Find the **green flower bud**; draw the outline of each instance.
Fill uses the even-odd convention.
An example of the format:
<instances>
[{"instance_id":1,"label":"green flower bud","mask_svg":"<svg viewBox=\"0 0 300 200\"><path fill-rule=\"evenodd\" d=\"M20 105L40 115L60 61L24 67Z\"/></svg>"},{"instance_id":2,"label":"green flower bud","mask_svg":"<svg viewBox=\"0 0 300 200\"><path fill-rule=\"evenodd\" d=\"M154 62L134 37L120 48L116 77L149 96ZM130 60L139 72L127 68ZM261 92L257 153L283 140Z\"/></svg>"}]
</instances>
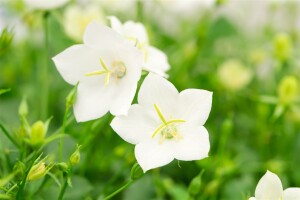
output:
<instances>
[{"instance_id":1,"label":"green flower bud","mask_svg":"<svg viewBox=\"0 0 300 200\"><path fill-rule=\"evenodd\" d=\"M19 108L18 112L20 116L25 117L28 115L28 105L26 99L23 99L20 104L19 107Z\"/></svg>"},{"instance_id":2,"label":"green flower bud","mask_svg":"<svg viewBox=\"0 0 300 200\"><path fill-rule=\"evenodd\" d=\"M80 147L82 146L78 145L77 146L75 152L70 156L69 160L71 165L73 166L77 165L80 161Z\"/></svg>"},{"instance_id":3,"label":"green flower bud","mask_svg":"<svg viewBox=\"0 0 300 200\"><path fill-rule=\"evenodd\" d=\"M14 166L13 168L14 176L17 179L15 180L21 181L25 173L26 169L26 167L24 163L20 161L17 161Z\"/></svg>"},{"instance_id":4,"label":"green flower bud","mask_svg":"<svg viewBox=\"0 0 300 200\"><path fill-rule=\"evenodd\" d=\"M28 174L27 179L29 181L31 181L39 179L45 176L48 171L47 167L46 167L44 162L40 162L36 164L34 165L33 165Z\"/></svg>"},{"instance_id":5,"label":"green flower bud","mask_svg":"<svg viewBox=\"0 0 300 200\"><path fill-rule=\"evenodd\" d=\"M33 147L37 147L44 143L46 133L47 129L46 125L41 121L38 121L34 123L31 128L30 139L30 143Z\"/></svg>"},{"instance_id":6,"label":"green flower bud","mask_svg":"<svg viewBox=\"0 0 300 200\"><path fill-rule=\"evenodd\" d=\"M190 183L189 187L188 188L188 192L190 195L191 196L197 196L195 195L199 194L201 187L201 179L204 172L205 171L201 171L196 177L194 177Z\"/></svg>"},{"instance_id":7,"label":"green flower bud","mask_svg":"<svg viewBox=\"0 0 300 200\"><path fill-rule=\"evenodd\" d=\"M285 61L291 56L292 50L292 44L290 36L284 33L279 33L281 34L276 35L274 39L274 55L277 60L281 61Z\"/></svg>"},{"instance_id":8,"label":"green flower bud","mask_svg":"<svg viewBox=\"0 0 300 200\"><path fill-rule=\"evenodd\" d=\"M138 163L135 163L132 168L131 171L131 179L134 180L138 179L144 175L144 173L142 169Z\"/></svg>"},{"instance_id":9,"label":"green flower bud","mask_svg":"<svg viewBox=\"0 0 300 200\"><path fill-rule=\"evenodd\" d=\"M299 94L299 86L298 81L295 77L291 76L286 76L280 81L278 89L278 94L280 103L285 104L283 105L288 105L294 102L297 98Z\"/></svg>"},{"instance_id":10,"label":"green flower bud","mask_svg":"<svg viewBox=\"0 0 300 200\"><path fill-rule=\"evenodd\" d=\"M75 87L70 91L66 98L66 107L69 108L75 103L77 95L77 92L78 82Z\"/></svg>"},{"instance_id":11,"label":"green flower bud","mask_svg":"<svg viewBox=\"0 0 300 200\"><path fill-rule=\"evenodd\" d=\"M0 56L5 53L5 52L10 46L12 42L13 38L13 32L7 28L4 28L1 33L0 38Z\"/></svg>"},{"instance_id":12,"label":"green flower bud","mask_svg":"<svg viewBox=\"0 0 300 200\"><path fill-rule=\"evenodd\" d=\"M64 172L67 172L69 169L69 167L67 163L63 162L57 164L58 169Z\"/></svg>"}]
</instances>

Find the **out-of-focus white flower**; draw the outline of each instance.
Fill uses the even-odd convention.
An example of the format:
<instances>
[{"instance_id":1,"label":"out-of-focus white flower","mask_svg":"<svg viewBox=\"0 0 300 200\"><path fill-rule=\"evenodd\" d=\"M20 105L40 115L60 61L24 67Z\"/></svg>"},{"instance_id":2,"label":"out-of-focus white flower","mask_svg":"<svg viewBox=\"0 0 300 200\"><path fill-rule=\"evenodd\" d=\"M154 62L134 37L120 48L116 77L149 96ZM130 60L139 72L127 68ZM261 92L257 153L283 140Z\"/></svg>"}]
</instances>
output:
<instances>
[{"instance_id":1,"label":"out-of-focus white flower","mask_svg":"<svg viewBox=\"0 0 300 200\"><path fill-rule=\"evenodd\" d=\"M208 133L204 125L210 113L212 101L212 93L206 90L194 89L188 89L179 93L175 87L167 80L157 75L151 73L145 78L138 95L138 103L131 106L127 116L118 116L112 121L111 126L119 136L129 143L135 144L135 155L137 160L144 172L151 169L165 165L171 162L174 158L180 160L197 160L202 159L208 156L210 145Z\"/></svg>"},{"instance_id":2,"label":"out-of-focus white flower","mask_svg":"<svg viewBox=\"0 0 300 200\"><path fill-rule=\"evenodd\" d=\"M265 175L262 177L257 185L255 192L255 197L252 197L248 199L251 200L296 200L300 199L300 188L288 188L284 190L283 189L282 184L278 176L275 174L269 171L267 171Z\"/></svg>"},{"instance_id":3,"label":"out-of-focus white flower","mask_svg":"<svg viewBox=\"0 0 300 200\"><path fill-rule=\"evenodd\" d=\"M64 28L67 35L71 38L76 41L81 41L82 39L83 34L86 27L91 21L98 21L104 23L105 20L101 10L100 10L99 6L98 6L94 4L88 4L88 5L81 7L83 6L76 5L68 6L64 13Z\"/></svg>"},{"instance_id":4,"label":"out-of-focus white flower","mask_svg":"<svg viewBox=\"0 0 300 200\"><path fill-rule=\"evenodd\" d=\"M228 60L220 66L217 73L219 80L223 86L229 90L236 91L244 88L245 86L249 84L253 76L253 72L242 64L240 61L236 60Z\"/></svg>"},{"instance_id":5,"label":"out-of-focus white flower","mask_svg":"<svg viewBox=\"0 0 300 200\"><path fill-rule=\"evenodd\" d=\"M64 5L65 4L70 0L25 0L23 1L27 4L26 5L34 9L41 9L45 10L57 8Z\"/></svg>"},{"instance_id":6,"label":"out-of-focus white flower","mask_svg":"<svg viewBox=\"0 0 300 200\"><path fill-rule=\"evenodd\" d=\"M125 38L130 43L135 46L140 50L143 52L144 57L144 61L143 68L148 71L153 72L161 76L166 76L166 72L170 67L167 57L162 51L154 47L149 45L148 37L147 32L143 24L138 22L128 21L123 24L119 21L119 19L113 16L111 18L110 16L111 23L111 27Z\"/></svg>"},{"instance_id":7,"label":"out-of-focus white flower","mask_svg":"<svg viewBox=\"0 0 300 200\"><path fill-rule=\"evenodd\" d=\"M74 105L74 113L78 122L90 120L98 118L102 116L109 111L114 115L127 114L129 108L136 92L137 83L141 76L143 57L140 51L131 45L128 45L120 35L108 27L96 22L91 22L87 27L84 33L83 40L83 44L71 46L64 51L53 58L55 65L65 81L73 85L79 82L76 101Z\"/></svg>"}]
</instances>

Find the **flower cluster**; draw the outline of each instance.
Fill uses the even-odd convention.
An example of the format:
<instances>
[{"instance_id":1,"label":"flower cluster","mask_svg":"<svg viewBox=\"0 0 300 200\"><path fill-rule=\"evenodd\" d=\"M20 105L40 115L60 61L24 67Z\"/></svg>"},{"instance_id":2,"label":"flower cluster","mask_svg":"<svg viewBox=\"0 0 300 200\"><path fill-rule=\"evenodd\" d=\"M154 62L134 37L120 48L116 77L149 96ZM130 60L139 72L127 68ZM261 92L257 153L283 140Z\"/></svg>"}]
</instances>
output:
<instances>
[{"instance_id":1,"label":"flower cluster","mask_svg":"<svg viewBox=\"0 0 300 200\"><path fill-rule=\"evenodd\" d=\"M111 28L93 20L86 28L83 35L83 44L73 45L54 57L53 60L57 69L65 81L73 85L78 84L76 101L74 105L74 113L77 121L81 122L100 118L108 112L116 116L111 125L115 132L126 141L135 145L135 155L138 162L144 171L165 165L171 162L174 158L180 160L199 160L208 156L210 145L208 133L204 125L210 113L212 101L212 93L206 90L194 89L188 89L179 93L172 83L166 80L166 72L170 67L167 57L162 51L150 45L145 27L140 23L129 21L123 24L114 16L110 17ZM142 84L138 94L138 104L132 104L143 69L150 72Z\"/></svg>"}]
</instances>

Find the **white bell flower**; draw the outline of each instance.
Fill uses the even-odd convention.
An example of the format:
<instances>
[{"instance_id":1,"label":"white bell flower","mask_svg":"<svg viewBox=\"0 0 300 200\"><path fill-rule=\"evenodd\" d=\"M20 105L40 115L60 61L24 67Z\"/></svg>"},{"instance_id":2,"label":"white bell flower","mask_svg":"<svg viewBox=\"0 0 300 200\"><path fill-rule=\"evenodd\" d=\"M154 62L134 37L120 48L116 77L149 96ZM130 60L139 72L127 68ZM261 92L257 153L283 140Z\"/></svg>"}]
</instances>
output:
<instances>
[{"instance_id":1,"label":"white bell flower","mask_svg":"<svg viewBox=\"0 0 300 200\"><path fill-rule=\"evenodd\" d=\"M143 68L148 71L153 72L161 76L167 76L166 71L170 69L170 67L166 54L160 50L154 47L149 45L148 37L147 32L143 24L138 22L128 21L123 24L119 21L119 19L111 15L110 19L111 23L111 27L126 39L130 43L135 46L143 52L144 57L144 61Z\"/></svg>"},{"instance_id":2,"label":"white bell flower","mask_svg":"<svg viewBox=\"0 0 300 200\"><path fill-rule=\"evenodd\" d=\"M58 7L62 6L68 2L70 0L24 0L25 4L30 7L34 9L40 9L45 10L58 8Z\"/></svg>"},{"instance_id":3,"label":"white bell flower","mask_svg":"<svg viewBox=\"0 0 300 200\"><path fill-rule=\"evenodd\" d=\"M121 36L110 28L96 22L91 22L87 27L84 33L83 40L83 44L75 45L68 48L53 58L53 60L59 72L66 82L75 85L78 81L77 98L74 107L74 113L78 122L91 120L101 117L109 111L114 115L127 114L129 108L134 97L137 87L137 83L141 76L143 57L140 51L134 47L127 44Z\"/></svg>"},{"instance_id":4,"label":"white bell flower","mask_svg":"<svg viewBox=\"0 0 300 200\"><path fill-rule=\"evenodd\" d=\"M144 172L170 163L174 158L180 160L197 160L202 159L208 156L210 145L208 133L204 125L210 113L212 101L212 92L198 89L188 89L179 93L172 83L157 75L150 73L143 82L138 95L138 103L131 106L127 116L118 116L111 122L111 126L118 135L126 141L135 145L135 155L138 162Z\"/></svg>"},{"instance_id":5,"label":"white bell flower","mask_svg":"<svg viewBox=\"0 0 300 200\"><path fill-rule=\"evenodd\" d=\"M282 184L278 176L275 174L269 171L267 171L265 175L261 178L256 187L255 193L255 197L248 198L250 199L248 200L299 200L300 198L300 188L288 188L284 190L283 189Z\"/></svg>"}]
</instances>

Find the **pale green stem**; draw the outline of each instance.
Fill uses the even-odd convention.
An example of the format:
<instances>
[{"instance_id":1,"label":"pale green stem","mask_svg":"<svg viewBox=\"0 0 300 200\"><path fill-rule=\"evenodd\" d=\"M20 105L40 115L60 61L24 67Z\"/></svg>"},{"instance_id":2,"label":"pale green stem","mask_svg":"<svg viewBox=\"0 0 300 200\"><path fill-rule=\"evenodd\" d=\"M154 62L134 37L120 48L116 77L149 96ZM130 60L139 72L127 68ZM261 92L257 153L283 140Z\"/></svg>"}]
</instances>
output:
<instances>
[{"instance_id":1,"label":"pale green stem","mask_svg":"<svg viewBox=\"0 0 300 200\"><path fill-rule=\"evenodd\" d=\"M108 200L115 196L116 195L121 192L134 182L135 181L131 180L129 181L124 185L109 195L102 200Z\"/></svg>"}]
</instances>

